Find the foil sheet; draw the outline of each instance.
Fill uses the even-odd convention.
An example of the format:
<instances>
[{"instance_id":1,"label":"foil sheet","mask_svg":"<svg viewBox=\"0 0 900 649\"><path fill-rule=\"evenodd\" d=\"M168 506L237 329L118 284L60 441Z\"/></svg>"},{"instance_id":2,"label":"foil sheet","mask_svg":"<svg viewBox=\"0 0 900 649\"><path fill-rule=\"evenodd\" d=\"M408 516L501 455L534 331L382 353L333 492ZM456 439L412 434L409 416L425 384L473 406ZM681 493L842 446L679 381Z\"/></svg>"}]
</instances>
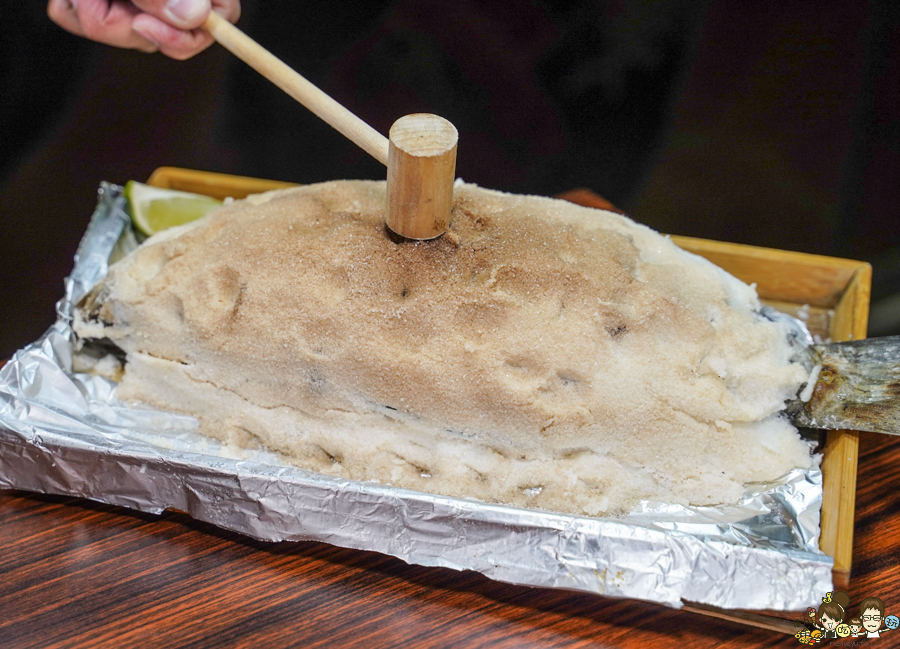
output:
<instances>
[{"instance_id":1,"label":"foil sheet","mask_svg":"<svg viewBox=\"0 0 900 649\"><path fill-rule=\"evenodd\" d=\"M59 318L40 340L19 351L0 372L0 487L83 497L153 513L175 508L203 521L262 540L313 540L392 555L414 564L478 571L493 579L523 585L568 589L656 602L676 608L689 601L728 609L804 610L831 589L832 559L818 550L822 481L819 468L793 472L775 484L749 485L741 502L725 507L687 507L646 503L624 518L598 519L495 505L320 475L286 465L275 454L238 452L198 433L194 418L128 406L115 400L115 382L72 371L73 333L69 325L71 308L106 274L110 262L137 245L119 187L104 183L99 190L100 201L78 251L64 297L57 305Z\"/></svg>"}]
</instances>

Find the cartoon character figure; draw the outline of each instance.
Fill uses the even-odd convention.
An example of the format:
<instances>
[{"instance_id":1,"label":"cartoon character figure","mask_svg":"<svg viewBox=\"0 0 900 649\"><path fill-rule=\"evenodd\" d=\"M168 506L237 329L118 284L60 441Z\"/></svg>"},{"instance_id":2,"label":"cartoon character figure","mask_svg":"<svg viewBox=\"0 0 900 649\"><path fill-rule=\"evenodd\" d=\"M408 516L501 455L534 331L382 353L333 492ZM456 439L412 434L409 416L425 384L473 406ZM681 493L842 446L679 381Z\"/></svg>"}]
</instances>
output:
<instances>
[{"instance_id":1,"label":"cartoon character figure","mask_svg":"<svg viewBox=\"0 0 900 649\"><path fill-rule=\"evenodd\" d=\"M794 637L804 644L810 644L814 643L809 635L813 630L820 629L817 618L817 610L813 607L808 607L806 611L806 618L794 620L792 625L798 630ZM830 603L832 593L829 592L823 599L823 603L827 599Z\"/></svg>"},{"instance_id":2,"label":"cartoon character figure","mask_svg":"<svg viewBox=\"0 0 900 649\"><path fill-rule=\"evenodd\" d=\"M849 606L849 595L841 591L829 593L823 598L823 603L818 610L818 615L819 623L816 627L824 632L824 638L835 638L839 637L836 630L838 626L843 622L846 607Z\"/></svg>"},{"instance_id":3,"label":"cartoon character figure","mask_svg":"<svg viewBox=\"0 0 900 649\"><path fill-rule=\"evenodd\" d=\"M860 617L854 617L849 621L849 625L850 637L860 637L865 636L865 631L863 630L862 621Z\"/></svg>"},{"instance_id":4,"label":"cartoon character figure","mask_svg":"<svg viewBox=\"0 0 900 649\"><path fill-rule=\"evenodd\" d=\"M815 629L811 631L807 629L804 629L795 634L795 637L801 644L814 645L822 641L824 635L821 630Z\"/></svg>"},{"instance_id":5,"label":"cartoon character figure","mask_svg":"<svg viewBox=\"0 0 900 649\"><path fill-rule=\"evenodd\" d=\"M882 599L875 597L870 597L863 600L860 604L860 616L863 627L867 633L866 637L871 638L878 638L884 621L884 605Z\"/></svg>"},{"instance_id":6,"label":"cartoon character figure","mask_svg":"<svg viewBox=\"0 0 900 649\"><path fill-rule=\"evenodd\" d=\"M840 591L826 593L822 600L823 604L817 610L811 607L806 609L806 618L793 621L798 630L794 637L802 644L815 645L826 639L842 638L877 638L886 632L900 629L900 617L893 615L885 616L884 603L880 598L874 597L865 598L860 604L860 616L846 619L846 610L849 606L849 594Z\"/></svg>"},{"instance_id":7,"label":"cartoon character figure","mask_svg":"<svg viewBox=\"0 0 900 649\"><path fill-rule=\"evenodd\" d=\"M816 614L816 609L812 607L808 607L807 610L807 615L812 623L815 624L817 623Z\"/></svg>"}]
</instances>

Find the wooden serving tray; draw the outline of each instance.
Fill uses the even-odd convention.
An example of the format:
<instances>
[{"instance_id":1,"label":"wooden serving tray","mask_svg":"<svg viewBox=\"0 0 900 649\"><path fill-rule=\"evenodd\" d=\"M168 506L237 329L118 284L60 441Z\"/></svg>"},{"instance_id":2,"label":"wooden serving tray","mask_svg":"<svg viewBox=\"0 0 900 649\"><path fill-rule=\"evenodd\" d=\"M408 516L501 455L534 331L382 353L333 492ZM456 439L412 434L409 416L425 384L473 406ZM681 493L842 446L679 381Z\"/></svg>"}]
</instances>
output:
<instances>
[{"instance_id":1,"label":"wooden serving tray","mask_svg":"<svg viewBox=\"0 0 900 649\"><path fill-rule=\"evenodd\" d=\"M686 237L673 236L672 240L682 248L706 258L745 282L754 284L763 302L789 314L802 317L813 334L834 341L861 339L866 337L872 266L864 262ZM847 590L851 572L858 451L858 433L851 431L830 431L825 435L820 549L834 558L833 581L836 589ZM243 198L249 194L295 186L289 183L170 167L162 167L153 172L147 183L155 186L205 194L218 198ZM606 209L614 209L608 202L587 190L576 190L560 196L579 204ZM738 619L740 614L726 616Z\"/></svg>"}]
</instances>

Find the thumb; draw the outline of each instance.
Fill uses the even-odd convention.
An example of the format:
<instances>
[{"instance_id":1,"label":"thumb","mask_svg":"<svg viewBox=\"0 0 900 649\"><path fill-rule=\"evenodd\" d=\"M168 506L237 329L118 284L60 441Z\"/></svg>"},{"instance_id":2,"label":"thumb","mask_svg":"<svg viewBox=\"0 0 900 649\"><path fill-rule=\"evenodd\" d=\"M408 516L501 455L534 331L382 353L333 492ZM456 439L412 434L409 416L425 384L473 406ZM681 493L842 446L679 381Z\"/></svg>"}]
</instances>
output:
<instances>
[{"instance_id":1,"label":"thumb","mask_svg":"<svg viewBox=\"0 0 900 649\"><path fill-rule=\"evenodd\" d=\"M188 30L200 27L206 19L211 9L211 0L132 0L133 4L142 11L155 17L179 29Z\"/></svg>"}]
</instances>

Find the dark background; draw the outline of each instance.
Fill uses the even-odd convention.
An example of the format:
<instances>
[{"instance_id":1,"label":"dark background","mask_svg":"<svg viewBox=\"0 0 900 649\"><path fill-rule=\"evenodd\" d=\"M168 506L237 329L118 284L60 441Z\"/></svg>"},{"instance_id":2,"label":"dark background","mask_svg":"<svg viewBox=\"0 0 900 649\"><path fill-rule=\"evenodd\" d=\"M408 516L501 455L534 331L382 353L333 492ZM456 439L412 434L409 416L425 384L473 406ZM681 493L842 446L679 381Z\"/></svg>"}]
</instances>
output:
<instances>
[{"instance_id":1,"label":"dark background","mask_svg":"<svg viewBox=\"0 0 900 649\"><path fill-rule=\"evenodd\" d=\"M900 4L893 0L754 0L475 1L412 0L310 3L246 1L239 27L383 133L402 114L425 111L448 117L461 131L457 175L486 187L547 195L584 186L606 197L640 221L665 232L868 260L875 268L870 336L900 332ZM335 178L384 178L384 168L216 45L188 62L105 47L67 34L46 19L44 2L31 2L7 12L0 46L0 359L37 337L53 321L55 303L92 210L99 181L144 180L158 166L178 166L306 183Z\"/></svg>"}]
</instances>

